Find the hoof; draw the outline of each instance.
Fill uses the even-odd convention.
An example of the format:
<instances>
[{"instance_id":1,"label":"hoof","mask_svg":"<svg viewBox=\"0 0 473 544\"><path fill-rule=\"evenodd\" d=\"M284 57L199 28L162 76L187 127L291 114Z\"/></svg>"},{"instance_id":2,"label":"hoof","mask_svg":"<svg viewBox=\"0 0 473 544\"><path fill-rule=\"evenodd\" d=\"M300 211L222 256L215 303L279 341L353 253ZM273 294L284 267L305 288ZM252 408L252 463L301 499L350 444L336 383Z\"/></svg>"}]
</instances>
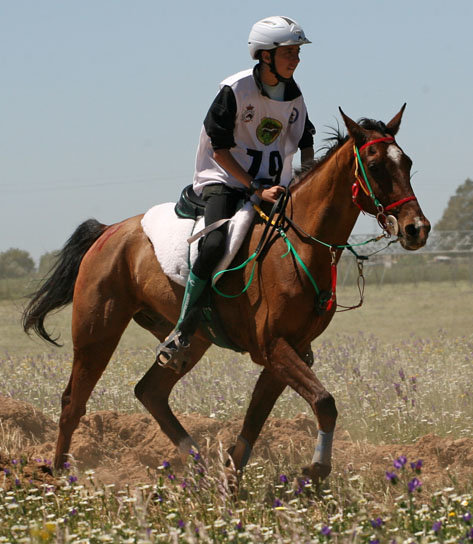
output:
<instances>
[{"instance_id":1,"label":"hoof","mask_svg":"<svg viewBox=\"0 0 473 544\"><path fill-rule=\"evenodd\" d=\"M310 466L303 467L302 471L303 475L308 477L312 479L314 483L318 484L328 477L332 469L331 465L323 465L319 463L312 463Z\"/></svg>"},{"instance_id":2,"label":"hoof","mask_svg":"<svg viewBox=\"0 0 473 544\"><path fill-rule=\"evenodd\" d=\"M239 496L240 488L241 475L240 471L236 471L233 466L227 466L224 470L224 474L229 493L235 500Z\"/></svg>"}]
</instances>

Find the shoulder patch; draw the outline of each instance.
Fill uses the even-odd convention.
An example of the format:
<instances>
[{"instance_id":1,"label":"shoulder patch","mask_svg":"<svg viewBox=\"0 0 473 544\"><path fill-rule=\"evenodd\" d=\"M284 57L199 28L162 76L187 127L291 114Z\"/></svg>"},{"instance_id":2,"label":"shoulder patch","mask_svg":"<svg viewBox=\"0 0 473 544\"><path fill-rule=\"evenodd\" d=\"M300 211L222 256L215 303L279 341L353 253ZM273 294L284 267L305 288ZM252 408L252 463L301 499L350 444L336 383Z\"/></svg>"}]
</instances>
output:
<instances>
[{"instance_id":1,"label":"shoulder patch","mask_svg":"<svg viewBox=\"0 0 473 544\"><path fill-rule=\"evenodd\" d=\"M250 122L253 118L255 114L255 107L250 104L248 104L245 109L241 115L241 120L246 123Z\"/></svg>"}]
</instances>

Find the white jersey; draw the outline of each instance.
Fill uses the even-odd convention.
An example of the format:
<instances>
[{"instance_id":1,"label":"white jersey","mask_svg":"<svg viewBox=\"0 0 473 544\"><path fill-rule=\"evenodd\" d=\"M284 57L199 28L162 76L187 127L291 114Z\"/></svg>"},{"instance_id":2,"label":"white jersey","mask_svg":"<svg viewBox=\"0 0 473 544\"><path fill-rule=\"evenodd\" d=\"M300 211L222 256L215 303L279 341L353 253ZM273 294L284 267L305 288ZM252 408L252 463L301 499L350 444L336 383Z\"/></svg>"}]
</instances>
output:
<instances>
[{"instance_id":1,"label":"white jersey","mask_svg":"<svg viewBox=\"0 0 473 544\"><path fill-rule=\"evenodd\" d=\"M220 85L220 89L226 86L231 87L236 103L236 112L234 120L233 136L234 144L228 146L234 159L255 179L262 178L271 178L274 184L288 185L292 177L292 160L304 132L307 114L305 103L299 91L294 99L282 101L272 99L261 94L251 69L236 74L224 80ZM200 195L204 186L209 184L222 183L235 188L244 189L242 184L215 161L213 157L214 150L211 138L203 125L196 157L196 163L193 186L196 194Z\"/></svg>"}]
</instances>

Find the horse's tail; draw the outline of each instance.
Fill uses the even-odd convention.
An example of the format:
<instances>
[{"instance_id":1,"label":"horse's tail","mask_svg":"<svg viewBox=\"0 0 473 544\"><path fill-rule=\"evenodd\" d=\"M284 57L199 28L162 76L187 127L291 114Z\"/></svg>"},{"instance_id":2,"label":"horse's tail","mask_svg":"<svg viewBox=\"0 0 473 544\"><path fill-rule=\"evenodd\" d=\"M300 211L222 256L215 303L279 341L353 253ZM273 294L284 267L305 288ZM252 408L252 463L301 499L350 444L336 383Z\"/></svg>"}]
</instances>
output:
<instances>
[{"instance_id":1,"label":"horse's tail","mask_svg":"<svg viewBox=\"0 0 473 544\"><path fill-rule=\"evenodd\" d=\"M44 320L51 311L61 308L72 302L75 283L78 273L80 264L85 254L92 245L101 235L107 227L94 219L89 219L78 226L57 256L57 260L39 289L34 293L23 313L22 321L24 330L27 334L32 328L40 337L57 346L61 345L49 335L44 326Z\"/></svg>"}]
</instances>

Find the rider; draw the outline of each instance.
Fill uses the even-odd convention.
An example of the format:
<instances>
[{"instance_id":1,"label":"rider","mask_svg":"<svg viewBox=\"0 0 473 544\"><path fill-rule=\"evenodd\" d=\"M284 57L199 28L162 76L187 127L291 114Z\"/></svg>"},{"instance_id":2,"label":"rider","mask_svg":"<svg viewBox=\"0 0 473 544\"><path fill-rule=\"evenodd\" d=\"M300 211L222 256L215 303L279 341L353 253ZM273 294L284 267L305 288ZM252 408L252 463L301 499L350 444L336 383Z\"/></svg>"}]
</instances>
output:
<instances>
[{"instance_id":1,"label":"rider","mask_svg":"<svg viewBox=\"0 0 473 544\"><path fill-rule=\"evenodd\" d=\"M292 178L292 159L298 147L301 151L301 164L310 163L314 158L313 143L314 127L308 118L306 107L300 90L292 76L299 63L300 46L310 43L299 24L288 17L272 16L256 22L250 32L248 42L251 57L259 62L253 68L236 74L225 79L204 120L197 152L193 186L195 193L206 202L205 225L209 225L221 219L232 217L239 202L244 198L255 194L264 201L275 202ZM183 348L189 346L189 337L195 331L186 329L184 322L190 315L225 250L227 228L225 224L211 232L204 238L197 258L189 275L178 322L175 329L157 349L157 361L163 365L176 363Z\"/></svg>"}]
</instances>

